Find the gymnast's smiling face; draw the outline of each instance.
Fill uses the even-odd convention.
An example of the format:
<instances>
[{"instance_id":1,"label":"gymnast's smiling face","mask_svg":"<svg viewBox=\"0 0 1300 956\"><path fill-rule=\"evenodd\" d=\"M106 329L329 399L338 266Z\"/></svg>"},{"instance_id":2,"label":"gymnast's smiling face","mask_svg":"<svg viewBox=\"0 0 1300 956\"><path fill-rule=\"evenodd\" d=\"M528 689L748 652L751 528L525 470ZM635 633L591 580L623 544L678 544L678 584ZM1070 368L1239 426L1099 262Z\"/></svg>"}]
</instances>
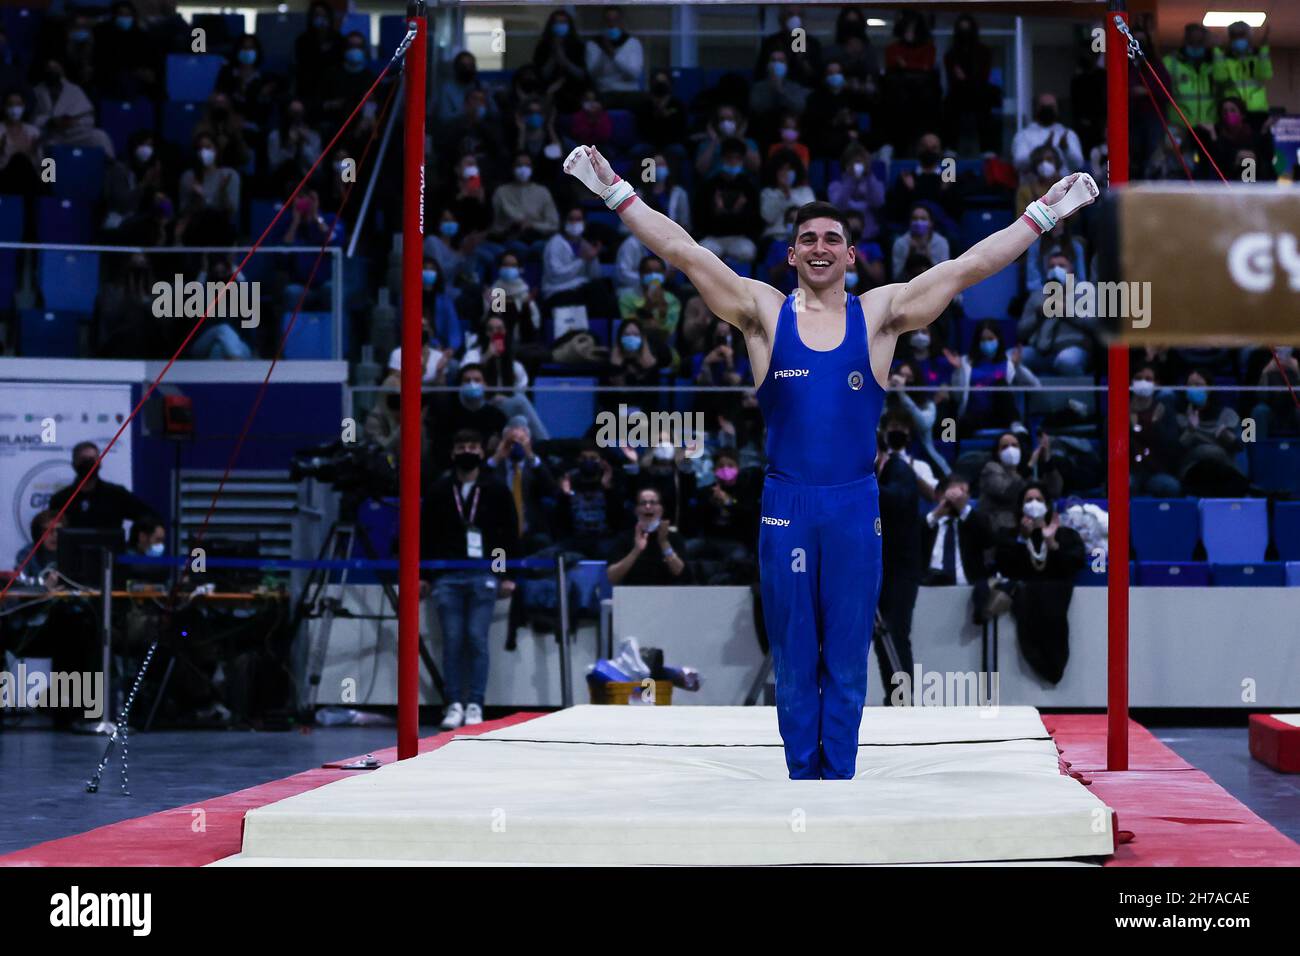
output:
<instances>
[{"instance_id":1,"label":"gymnast's smiling face","mask_svg":"<svg viewBox=\"0 0 1300 956\"><path fill-rule=\"evenodd\" d=\"M829 288L843 288L846 270L856 262L856 251L849 241L844 228L837 220L825 217L815 217L798 225L793 244L788 250L787 261L797 271L800 286L819 291Z\"/></svg>"}]
</instances>

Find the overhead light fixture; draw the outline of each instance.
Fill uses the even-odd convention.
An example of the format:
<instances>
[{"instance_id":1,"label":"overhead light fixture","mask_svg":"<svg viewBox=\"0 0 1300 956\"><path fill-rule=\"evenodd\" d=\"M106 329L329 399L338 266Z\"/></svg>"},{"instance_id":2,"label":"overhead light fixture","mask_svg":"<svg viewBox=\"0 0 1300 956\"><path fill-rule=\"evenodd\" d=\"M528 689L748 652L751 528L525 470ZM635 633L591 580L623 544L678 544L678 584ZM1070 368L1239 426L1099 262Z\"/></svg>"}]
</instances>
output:
<instances>
[{"instance_id":1,"label":"overhead light fixture","mask_svg":"<svg viewBox=\"0 0 1300 956\"><path fill-rule=\"evenodd\" d=\"M1267 14L1263 12L1208 11L1203 18L1202 25L1208 28L1219 27L1227 27L1236 22L1242 21L1252 28L1256 28L1262 26L1266 20Z\"/></svg>"}]
</instances>

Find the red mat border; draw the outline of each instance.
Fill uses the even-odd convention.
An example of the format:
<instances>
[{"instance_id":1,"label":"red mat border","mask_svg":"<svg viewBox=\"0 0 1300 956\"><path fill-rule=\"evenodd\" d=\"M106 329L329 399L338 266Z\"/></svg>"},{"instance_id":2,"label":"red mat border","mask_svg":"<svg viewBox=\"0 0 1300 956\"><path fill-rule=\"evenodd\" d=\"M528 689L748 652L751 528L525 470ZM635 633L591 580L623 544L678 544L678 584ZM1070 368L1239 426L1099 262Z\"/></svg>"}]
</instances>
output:
<instances>
[{"instance_id":1,"label":"red mat border","mask_svg":"<svg viewBox=\"0 0 1300 956\"><path fill-rule=\"evenodd\" d=\"M1119 829L1132 834L1104 864L1110 866L1300 866L1300 847L1234 798L1207 775L1194 768L1138 724L1130 721L1130 771L1111 773L1105 769L1106 715L1046 714L1043 722L1056 742L1064 766L1117 812ZM217 798L121 822L0 856L0 866L202 866L240 852L245 812L360 772L317 768ZM524 711L456 733L481 733L525 722L545 714ZM419 753L429 752L447 744L456 734L444 733L419 740ZM396 760L396 747L372 754L384 765Z\"/></svg>"}]
</instances>

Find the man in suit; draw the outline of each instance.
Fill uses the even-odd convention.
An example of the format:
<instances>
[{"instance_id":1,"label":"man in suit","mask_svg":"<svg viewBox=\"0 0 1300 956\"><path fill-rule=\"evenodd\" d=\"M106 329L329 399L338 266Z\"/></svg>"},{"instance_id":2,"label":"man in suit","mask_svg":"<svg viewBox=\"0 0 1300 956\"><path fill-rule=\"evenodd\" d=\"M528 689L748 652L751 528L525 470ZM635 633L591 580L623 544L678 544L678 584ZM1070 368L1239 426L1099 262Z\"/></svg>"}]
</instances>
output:
<instances>
[{"instance_id":1,"label":"man in suit","mask_svg":"<svg viewBox=\"0 0 1300 956\"><path fill-rule=\"evenodd\" d=\"M904 451L907 443L905 423L890 418L878 434L877 478L879 493L882 542L882 581L878 610L887 632L877 646L877 658L881 673L885 705L906 702L911 694L896 695L896 687L909 687L913 671L913 658L910 640L913 612L922 578L924 536L917 476ZM906 683L898 684L898 675L906 675Z\"/></svg>"},{"instance_id":2,"label":"man in suit","mask_svg":"<svg viewBox=\"0 0 1300 956\"><path fill-rule=\"evenodd\" d=\"M993 530L986 516L976 511L970 503L970 482L966 476L954 471L944 477L937 488L938 504L924 517L925 533L923 551L925 564L924 583L930 586L972 585L973 623L982 624L987 603L991 570L989 554L995 543Z\"/></svg>"}]
</instances>

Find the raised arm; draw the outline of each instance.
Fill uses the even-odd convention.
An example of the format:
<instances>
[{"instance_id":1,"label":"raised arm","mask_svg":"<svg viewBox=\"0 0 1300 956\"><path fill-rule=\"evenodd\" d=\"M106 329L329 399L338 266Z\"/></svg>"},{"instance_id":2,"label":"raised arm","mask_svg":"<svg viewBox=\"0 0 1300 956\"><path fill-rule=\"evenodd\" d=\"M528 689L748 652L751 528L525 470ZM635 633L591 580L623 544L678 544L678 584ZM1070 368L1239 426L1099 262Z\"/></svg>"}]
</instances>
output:
<instances>
[{"instance_id":1,"label":"raised arm","mask_svg":"<svg viewBox=\"0 0 1300 956\"><path fill-rule=\"evenodd\" d=\"M637 198L631 184L618 177L598 150L589 146L579 146L566 158L564 170L579 179L619 215L633 235L651 252L685 273L713 313L744 332L758 316L757 295L769 288L762 283L738 276L713 253L700 245L679 225Z\"/></svg>"},{"instance_id":2,"label":"raised arm","mask_svg":"<svg viewBox=\"0 0 1300 956\"><path fill-rule=\"evenodd\" d=\"M1039 237L1078 209L1094 201L1098 194L1096 185L1087 173L1075 173L1060 180L1039 200L1033 201L1019 220L979 241L959 257L935 265L907 283L886 287L892 290L887 322L893 332L900 335L927 326L939 316L957 294L994 274L1016 261Z\"/></svg>"}]
</instances>

